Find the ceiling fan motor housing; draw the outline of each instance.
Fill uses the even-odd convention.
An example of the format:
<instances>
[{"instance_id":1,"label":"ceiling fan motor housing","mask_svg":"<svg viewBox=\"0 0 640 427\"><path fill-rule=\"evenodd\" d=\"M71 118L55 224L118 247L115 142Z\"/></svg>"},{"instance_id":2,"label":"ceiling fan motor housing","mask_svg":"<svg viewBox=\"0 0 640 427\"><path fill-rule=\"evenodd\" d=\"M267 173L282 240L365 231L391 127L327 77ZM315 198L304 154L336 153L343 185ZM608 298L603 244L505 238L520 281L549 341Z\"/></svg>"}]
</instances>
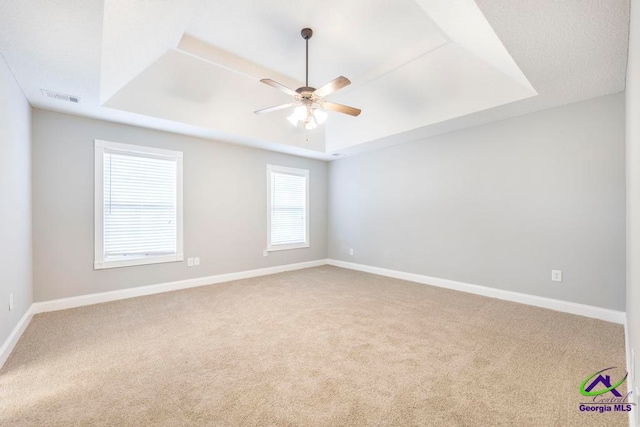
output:
<instances>
[{"instance_id":1,"label":"ceiling fan motor housing","mask_svg":"<svg viewBox=\"0 0 640 427\"><path fill-rule=\"evenodd\" d=\"M297 89L296 88L296 92L301 95L299 96L303 99L310 99L313 97L313 93L316 89L312 87L305 86Z\"/></svg>"},{"instance_id":2,"label":"ceiling fan motor housing","mask_svg":"<svg viewBox=\"0 0 640 427\"><path fill-rule=\"evenodd\" d=\"M295 90L299 95L299 101L304 105L310 107L316 102L316 98L314 94L315 88L307 86L303 86Z\"/></svg>"}]
</instances>

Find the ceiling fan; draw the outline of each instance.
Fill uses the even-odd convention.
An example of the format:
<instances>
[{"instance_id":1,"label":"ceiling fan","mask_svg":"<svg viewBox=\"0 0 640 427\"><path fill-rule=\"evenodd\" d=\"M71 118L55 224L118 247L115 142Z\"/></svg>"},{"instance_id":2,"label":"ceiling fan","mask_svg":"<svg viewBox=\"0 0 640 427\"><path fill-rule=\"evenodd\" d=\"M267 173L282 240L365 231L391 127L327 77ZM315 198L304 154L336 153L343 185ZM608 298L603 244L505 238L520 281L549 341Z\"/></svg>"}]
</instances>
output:
<instances>
[{"instance_id":1,"label":"ceiling fan","mask_svg":"<svg viewBox=\"0 0 640 427\"><path fill-rule=\"evenodd\" d=\"M262 79L261 82L277 89L293 97L292 102L262 109L255 111L255 114L262 114L297 106L291 115L287 119L296 127L300 122L304 123L304 128L309 130L314 129L326 120L327 114L324 109L354 116L358 116L362 110L353 107L326 101L323 98L352 83L345 76L340 76L328 83L318 89L309 86L308 77L308 43L314 32L309 28L304 28L301 32L302 37L306 42L306 73L305 86L299 88L295 90L289 88L271 79Z\"/></svg>"}]
</instances>

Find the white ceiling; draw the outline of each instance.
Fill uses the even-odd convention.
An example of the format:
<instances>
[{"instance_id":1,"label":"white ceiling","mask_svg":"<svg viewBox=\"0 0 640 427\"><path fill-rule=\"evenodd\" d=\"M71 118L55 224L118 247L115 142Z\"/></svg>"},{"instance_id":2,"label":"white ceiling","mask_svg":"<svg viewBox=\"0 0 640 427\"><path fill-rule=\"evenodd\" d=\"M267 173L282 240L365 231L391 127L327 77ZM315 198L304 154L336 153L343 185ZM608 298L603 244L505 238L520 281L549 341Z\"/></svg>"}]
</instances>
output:
<instances>
[{"instance_id":1,"label":"white ceiling","mask_svg":"<svg viewBox=\"0 0 640 427\"><path fill-rule=\"evenodd\" d=\"M253 0L166 0L162 2L115 0L3 0L0 4L0 50L32 106L329 160L331 152L356 153L624 90L628 26L628 0L517 0L394 0L300 2L296 0L260 2ZM315 30L310 43L310 85L317 87L342 74L354 83L329 99L364 109L359 118L332 113L324 126L308 133L295 129L285 119L286 111L256 117L251 111L289 101L286 95L259 83L259 78L271 78L295 88L304 81L304 44L299 30L307 25ZM41 88L82 97L80 106L42 97Z\"/></svg>"},{"instance_id":2,"label":"white ceiling","mask_svg":"<svg viewBox=\"0 0 640 427\"><path fill-rule=\"evenodd\" d=\"M315 30L310 42L310 85L318 87L340 75L347 76L353 81L397 55L400 49L425 50L431 47L433 38L442 39L438 29L414 0L374 0L360 1L326 0L319 2L309 2L285 0L274 0L267 2L258 2L254 0L220 0L204 3L200 14L185 28L188 34L277 72L304 82L305 68L305 44L299 33L306 26Z\"/></svg>"}]
</instances>

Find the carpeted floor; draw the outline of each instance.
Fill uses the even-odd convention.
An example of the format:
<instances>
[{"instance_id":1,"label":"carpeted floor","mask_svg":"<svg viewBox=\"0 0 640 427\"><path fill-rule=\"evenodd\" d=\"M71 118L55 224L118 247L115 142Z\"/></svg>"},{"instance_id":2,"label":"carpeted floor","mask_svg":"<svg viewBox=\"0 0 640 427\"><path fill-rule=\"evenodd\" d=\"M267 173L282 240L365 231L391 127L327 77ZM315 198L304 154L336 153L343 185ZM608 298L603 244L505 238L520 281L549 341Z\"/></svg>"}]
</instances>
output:
<instances>
[{"instance_id":1,"label":"carpeted floor","mask_svg":"<svg viewBox=\"0 0 640 427\"><path fill-rule=\"evenodd\" d=\"M627 416L620 413L580 413L577 405L587 399L579 394L580 383L594 372L612 366L625 367L623 329L621 325L334 267L327 266L44 314L35 317L0 374L0 426L157 425L167 426L306 425L558 426L625 425Z\"/></svg>"}]
</instances>

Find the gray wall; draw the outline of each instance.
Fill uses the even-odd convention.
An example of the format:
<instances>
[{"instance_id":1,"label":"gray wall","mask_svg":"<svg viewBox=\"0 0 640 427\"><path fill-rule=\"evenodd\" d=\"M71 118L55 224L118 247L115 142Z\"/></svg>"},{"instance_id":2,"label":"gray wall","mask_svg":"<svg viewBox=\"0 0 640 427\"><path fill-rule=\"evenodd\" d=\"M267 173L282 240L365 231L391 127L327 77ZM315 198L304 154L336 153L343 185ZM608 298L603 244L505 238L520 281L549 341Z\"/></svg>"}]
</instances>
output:
<instances>
[{"instance_id":1,"label":"gray wall","mask_svg":"<svg viewBox=\"0 0 640 427\"><path fill-rule=\"evenodd\" d=\"M0 56L0 345L2 345L30 306L32 301L31 206L31 162L30 125L31 109L9 70L2 56ZM9 294L14 294L14 310L9 312Z\"/></svg>"},{"instance_id":2,"label":"gray wall","mask_svg":"<svg viewBox=\"0 0 640 427\"><path fill-rule=\"evenodd\" d=\"M327 166L325 162L233 145L34 109L33 114L33 155L34 301L40 301L192 278L326 258L326 198ZM117 268L93 271L94 138L184 151L184 257L200 256L201 266L187 268L186 262ZM264 258L262 252L266 245L266 167L267 163L310 169L310 248L273 252Z\"/></svg>"},{"instance_id":3,"label":"gray wall","mask_svg":"<svg viewBox=\"0 0 640 427\"><path fill-rule=\"evenodd\" d=\"M626 303L627 311L627 323L629 338L629 347L635 350L635 373L640 367L640 0L631 0L631 6L629 52L627 75L626 100L626 108L627 118L626 125L627 157L627 299ZM632 380L636 387L640 384L640 376L636 373ZM636 403L639 397L634 393Z\"/></svg>"},{"instance_id":4,"label":"gray wall","mask_svg":"<svg viewBox=\"0 0 640 427\"><path fill-rule=\"evenodd\" d=\"M456 132L332 162L329 169L329 254L330 258L492 287L619 310L625 310L625 125L624 94L620 93ZM563 270L563 283L550 281L551 269Z\"/></svg>"}]
</instances>

